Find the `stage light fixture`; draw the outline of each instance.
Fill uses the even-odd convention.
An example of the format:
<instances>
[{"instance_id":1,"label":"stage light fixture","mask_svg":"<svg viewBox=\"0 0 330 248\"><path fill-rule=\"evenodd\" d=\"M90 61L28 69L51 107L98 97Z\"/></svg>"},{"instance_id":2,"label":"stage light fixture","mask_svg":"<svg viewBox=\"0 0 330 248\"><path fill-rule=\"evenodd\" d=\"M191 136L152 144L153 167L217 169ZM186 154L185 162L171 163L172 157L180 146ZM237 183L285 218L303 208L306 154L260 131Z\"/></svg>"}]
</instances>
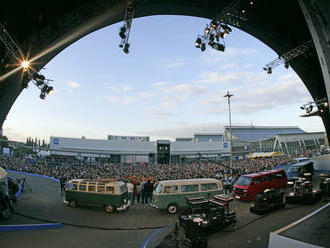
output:
<instances>
[{"instance_id":1,"label":"stage light fixture","mask_svg":"<svg viewBox=\"0 0 330 248\"><path fill-rule=\"evenodd\" d=\"M30 62L25 60L24 59L21 63L22 68L25 70L27 70L29 68L30 64Z\"/></svg>"},{"instance_id":2,"label":"stage light fixture","mask_svg":"<svg viewBox=\"0 0 330 248\"><path fill-rule=\"evenodd\" d=\"M208 28L204 28L206 29L204 30L206 35L208 35L210 33L210 29L207 27Z\"/></svg>"},{"instance_id":3,"label":"stage light fixture","mask_svg":"<svg viewBox=\"0 0 330 248\"><path fill-rule=\"evenodd\" d=\"M127 55L129 52L129 43L126 43L124 46L123 52L124 51Z\"/></svg>"},{"instance_id":4,"label":"stage light fixture","mask_svg":"<svg viewBox=\"0 0 330 248\"><path fill-rule=\"evenodd\" d=\"M197 48L200 48L202 42L201 38L198 37L196 40L195 45Z\"/></svg>"},{"instance_id":5,"label":"stage light fixture","mask_svg":"<svg viewBox=\"0 0 330 248\"><path fill-rule=\"evenodd\" d=\"M289 69L289 64L286 60L284 65L286 69Z\"/></svg>"},{"instance_id":6,"label":"stage light fixture","mask_svg":"<svg viewBox=\"0 0 330 248\"><path fill-rule=\"evenodd\" d=\"M44 100L46 96L45 92L41 92L40 97L43 101Z\"/></svg>"},{"instance_id":7,"label":"stage light fixture","mask_svg":"<svg viewBox=\"0 0 330 248\"><path fill-rule=\"evenodd\" d=\"M219 43L214 43L216 44L213 44L212 48L216 50L224 52L225 48L225 46L224 45Z\"/></svg>"},{"instance_id":8,"label":"stage light fixture","mask_svg":"<svg viewBox=\"0 0 330 248\"><path fill-rule=\"evenodd\" d=\"M47 87L46 92L48 95L54 91L54 88L52 86L48 86L48 89Z\"/></svg>"},{"instance_id":9,"label":"stage light fixture","mask_svg":"<svg viewBox=\"0 0 330 248\"><path fill-rule=\"evenodd\" d=\"M201 50L203 53L206 49L206 44L204 43L202 44L201 45Z\"/></svg>"}]
</instances>

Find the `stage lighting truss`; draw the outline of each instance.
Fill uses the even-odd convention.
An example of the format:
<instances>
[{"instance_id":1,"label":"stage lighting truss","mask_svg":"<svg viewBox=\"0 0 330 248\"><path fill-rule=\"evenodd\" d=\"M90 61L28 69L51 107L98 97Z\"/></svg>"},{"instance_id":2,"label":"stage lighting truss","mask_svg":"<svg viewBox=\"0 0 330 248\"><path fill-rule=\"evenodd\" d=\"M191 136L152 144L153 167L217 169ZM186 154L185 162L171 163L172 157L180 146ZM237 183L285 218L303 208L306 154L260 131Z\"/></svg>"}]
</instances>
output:
<instances>
[{"instance_id":1,"label":"stage lighting truss","mask_svg":"<svg viewBox=\"0 0 330 248\"><path fill-rule=\"evenodd\" d=\"M41 90L40 97L43 101L46 97L46 96L50 94L54 89L49 83L53 81L54 80L49 79L46 79L44 75L39 74L36 72L35 72L31 74L29 79Z\"/></svg>"},{"instance_id":2,"label":"stage lighting truss","mask_svg":"<svg viewBox=\"0 0 330 248\"><path fill-rule=\"evenodd\" d=\"M300 107L301 109L306 111L306 113L300 116L302 117L319 116L323 114L324 112L329 111L329 103L327 99L326 98L322 98L324 99L317 100L313 102L309 102ZM315 111L312 110L315 109Z\"/></svg>"},{"instance_id":3,"label":"stage lighting truss","mask_svg":"<svg viewBox=\"0 0 330 248\"><path fill-rule=\"evenodd\" d=\"M282 64L284 64L285 68L288 69L289 67L289 61L299 56L308 52L313 46L313 44L311 40L310 40L282 55L278 58L265 65L266 66L262 68L269 74L271 74L273 69L274 68Z\"/></svg>"},{"instance_id":4,"label":"stage lighting truss","mask_svg":"<svg viewBox=\"0 0 330 248\"><path fill-rule=\"evenodd\" d=\"M224 40L225 36L229 34L232 30L228 25L228 24L236 27L240 27L240 22L247 21L247 15L254 6L256 2L249 0L251 1L245 0L232 0L228 6L222 8L221 14L215 18L208 24L204 30L204 34L197 37L195 44L196 48L200 48L200 50L205 52L207 44L213 49L224 52L225 48L225 44Z\"/></svg>"},{"instance_id":5,"label":"stage lighting truss","mask_svg":"<svg viewBox=\"0 0 330 248\"><path fill-rule=\"evenodd\" d=\"M134 17L135 9L131 0L128 0L127 2L127 6L124 19L124 25L120 28L119 35L121 39L121 41L119 45L119 47L123 49L123 51L127 54L129 53L129 49L130 45L128 42L131 28L133 17Z\"/></svg>"},{"instance_id":6,"label":"stage lighting truss","mask_svg":"<svg viewBox=\"0 0 330 248\"><path fill-rule=\"evenodd\" d=\"M20 62L24 61L24 57L22 52L21 50L11 37L10 35L5 28L3 24L0 23L0 39L1 41L4 45L6 49L6 53L5 57L10 57L10 60L14 60L16 62ZM9 54L13 55L11 56L11 58Z\"/></svg>"}]
</instances>

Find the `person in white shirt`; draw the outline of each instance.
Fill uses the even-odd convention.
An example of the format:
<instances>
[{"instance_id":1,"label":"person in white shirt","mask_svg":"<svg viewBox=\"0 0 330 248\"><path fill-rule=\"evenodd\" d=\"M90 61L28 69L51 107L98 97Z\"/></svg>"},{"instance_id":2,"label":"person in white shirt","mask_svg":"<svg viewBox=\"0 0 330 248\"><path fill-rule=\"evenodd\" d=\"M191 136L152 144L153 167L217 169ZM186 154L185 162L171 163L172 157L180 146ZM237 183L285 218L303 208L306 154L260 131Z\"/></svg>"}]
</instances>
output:
<instances>
[{"instance_id":1,"label":"person in white shirt","mask_svg":"<svg viewBox=\"0 0 330 248\"><path fill-rule=\"evenodd\" d=\"M134 187L132 183L129 181L127 183L128 194L128 198L131 206L132 204L132 206L134 205L133 198L133 191Z\"/></svg>"}]
</instances>

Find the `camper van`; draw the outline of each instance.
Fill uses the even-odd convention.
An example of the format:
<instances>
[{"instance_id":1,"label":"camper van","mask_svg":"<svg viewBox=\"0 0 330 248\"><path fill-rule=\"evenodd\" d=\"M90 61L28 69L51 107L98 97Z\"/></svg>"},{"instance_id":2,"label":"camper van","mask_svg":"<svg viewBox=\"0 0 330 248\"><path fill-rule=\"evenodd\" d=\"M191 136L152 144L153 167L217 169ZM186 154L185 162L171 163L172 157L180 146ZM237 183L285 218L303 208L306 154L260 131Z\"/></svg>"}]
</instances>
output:
<instances>
[{"instance_id":1,"label":"camper van","mask_svg":"<svg viewBox=\"0 0 330 248\"><path fill-rule=\"evenodd\" d=\"M239 178L234 186L234 191L233 196L237 199L250 201L254 199L256 195L262 192L266 189L283 189L287 188L287 177L285 171L282 169L278 170L274 170L262 172L243 175Z\"/></svg>"},{"instance_id":2,"label":"camper van","mask_svg":"<svg viewBox=\"0 0 330 248\"><path fill-rule=\"evenodd\" d=\"M160 209L167 209L168 213L173 214L177 213L179 209L187 207L186 197L197 196L204 196L209 198L215 195L223 194L223 187L221 181L214 179L208 178L202 179L196 179L176 180L160 181L157 187L153 193L153 206Z\"/></svg>"},{"instance_id":3,"label":"camper van","mask_svg":"<svg viewBox=\"0 0 330 248\"><path fill-rule=\"evenodd\" d=\"M77 206L91 206L104 208L106 212L110 213L116 210L120 211L126 209L127 205L127 188L125 183L111 179L101 179L96 181L84 179L73 179L66 184L65 191L64 203L68 203L70 207L74 208Z\"/></svg>"}]
</instances>

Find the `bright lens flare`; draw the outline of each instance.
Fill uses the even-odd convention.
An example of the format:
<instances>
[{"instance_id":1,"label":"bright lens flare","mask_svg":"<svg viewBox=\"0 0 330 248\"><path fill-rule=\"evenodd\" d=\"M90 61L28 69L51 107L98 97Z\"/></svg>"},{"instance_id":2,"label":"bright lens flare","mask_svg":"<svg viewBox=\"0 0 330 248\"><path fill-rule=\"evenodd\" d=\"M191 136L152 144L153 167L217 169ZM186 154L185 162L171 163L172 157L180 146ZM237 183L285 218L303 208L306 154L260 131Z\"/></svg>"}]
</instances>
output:
<instances>
[{"instance_id":1,"label":"bright lens flare","mask_svg":"<svg viewBox=\"0 0 330 248\"><path fill-rule=\"evenodd\" d=\"M24 69L27 69L29 67L30 63L29 61L23 61L22 60L21 65Z\"/></svg>"}]
</instances>

